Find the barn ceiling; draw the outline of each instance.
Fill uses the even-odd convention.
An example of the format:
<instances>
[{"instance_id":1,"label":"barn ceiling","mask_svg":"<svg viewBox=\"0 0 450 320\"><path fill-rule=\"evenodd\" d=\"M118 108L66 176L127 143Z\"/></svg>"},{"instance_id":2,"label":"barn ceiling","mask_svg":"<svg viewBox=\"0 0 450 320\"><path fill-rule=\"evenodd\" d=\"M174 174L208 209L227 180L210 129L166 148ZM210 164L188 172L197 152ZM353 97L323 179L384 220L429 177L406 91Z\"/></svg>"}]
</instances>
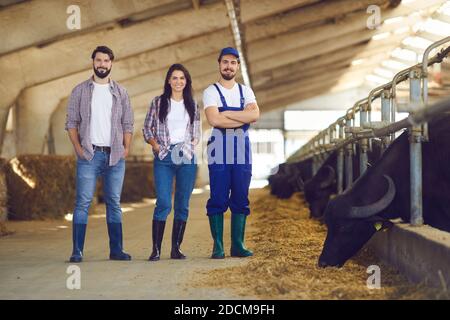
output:
<instances>
[{"instance_id":1,"label":"barn ceiling","mask_svg":"<svg viewBox=\"0 0 450 320\"><path fill-rule=\"evenodd\" d=\"M91 72L90 54L97 45L104 44L113 48L116 58L113 69L113 77L128 88L137 119L142 118L152 97L160 93L165 72L170 65L176 62L185 64L192 74L197 97L208 84L217 80L216 56L222 47L235 44L225 3L219 0L133 0L129 1L47 0L22 1L2 0L0 4L0 28L2 32L0 46L0 108L9 108L19 97L44 92L52 97L38 102L36 107L51 113L67 98L73 86L87 78ZM249 77L263 113L313 97L363 86L373 87L389 81L395 72L417 62L427 45L450 34L450 1L436 0L399 1L395 0L243 0L234 2L237 9ZM74 4L80 7L81 30L69 30L66 24L68 7ZM376 29L373 24L373 6L379 6L380 20ZM448 90L442 83L436 85L436 92L448 95Z\"/></svg>"}]
</instances>

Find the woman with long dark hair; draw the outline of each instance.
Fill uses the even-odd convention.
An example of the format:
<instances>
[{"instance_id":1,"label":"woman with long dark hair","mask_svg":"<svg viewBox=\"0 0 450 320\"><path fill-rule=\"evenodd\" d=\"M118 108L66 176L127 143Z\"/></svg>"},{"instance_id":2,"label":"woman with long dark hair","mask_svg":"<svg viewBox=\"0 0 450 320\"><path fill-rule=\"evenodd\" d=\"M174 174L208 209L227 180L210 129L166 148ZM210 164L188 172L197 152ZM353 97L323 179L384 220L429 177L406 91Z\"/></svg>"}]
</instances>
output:
<instances>
[{"instance_id":1,"label":"woman with long dark hair","mask_svg":"<svg viewBox=\"0 0 450 320\"><path fill-rule=\"evenodd\" d=\"M172 186L175 178L174 219L172 233L172 242L171 259L186 259L185 255L181 252L180 247L183 238L189 211L189 202L196 178L197 166L195 156L195 145L200 141L200 114L197 103L193 100L192 81L188 71L182 64L174 64L169 69L165 78L163 94L154 98L151 103L145 119L143 131L145 141L151 145L154 156L154 178L157 200L153 215L152 232L153 248L149 260L156 261L160 259L161 247L166 221L172 207Z\"/></svg>"}]
</instances>

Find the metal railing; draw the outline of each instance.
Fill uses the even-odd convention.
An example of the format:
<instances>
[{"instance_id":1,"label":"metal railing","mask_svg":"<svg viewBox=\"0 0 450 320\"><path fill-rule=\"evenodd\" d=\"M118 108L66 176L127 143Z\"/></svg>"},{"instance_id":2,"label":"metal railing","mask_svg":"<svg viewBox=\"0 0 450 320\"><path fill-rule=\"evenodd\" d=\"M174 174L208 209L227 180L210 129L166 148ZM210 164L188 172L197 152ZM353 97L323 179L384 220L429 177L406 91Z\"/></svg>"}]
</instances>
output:
<instances>
[{"instance_id":1,"label":"metal railing","mask_svg":"<svg viewBox=\"0 0 450 320\"><path fill-rule=\"evenodd\" d=\"M360 174L362 175L367 168L368 158L367 153L371 146L371 139L377 137L381 138L382 151L395 139L395 132L405 128L409 128L410 139L411 225L423 225L422 210L422 162L421 143L428 140L428 128L426 122L436 115L445 111L450 111L450 99L441 101L428 107L428 74L427 67L440 62L450 53L450 45L429 59L429 55L432 50L450 41L450 36L431 44L424 52L422 62L401 71L394 76L393 80L370 91L367 97L356 102L344 115L320 132L294 154L290 157L289 162L313 158L313 174L315 174L330 152L337 150L337 193L343 192L344 172L344 165L346 174L345 179L347 188L351 186L353 179L353 157L355 143L359 143ZM409 103L407 109L409 116L401 121L396 122L395 117L397 110L397 84L409 79ZM376 98L381 98L381 121L376 122L371 120L372 103ZM355 126L355 117L359 113L359 126Z\"/></svg>"}]
</instances>

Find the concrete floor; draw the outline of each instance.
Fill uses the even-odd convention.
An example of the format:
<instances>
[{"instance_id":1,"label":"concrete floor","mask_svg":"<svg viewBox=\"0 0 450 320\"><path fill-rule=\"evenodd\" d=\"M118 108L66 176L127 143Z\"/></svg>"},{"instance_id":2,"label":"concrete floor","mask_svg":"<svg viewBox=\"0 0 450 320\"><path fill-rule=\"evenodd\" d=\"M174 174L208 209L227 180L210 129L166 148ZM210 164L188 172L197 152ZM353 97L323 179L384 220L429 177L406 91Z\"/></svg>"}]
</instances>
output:
<instances>
[{"instance_id":1,"label":"concrete floor","mask_svg":"<svg viewBox=\"0 0 450 320\"><path fill-rule=\"evenodd\" d=\"M162 260L158 262L147 262L151 246L151 222L154 205L152 203L124 204L124 249L134 257L132 262L108 261L109 251L105 215L99 214L90 217L85 245L84 262L79 265L81 273L81 289L69 290L66 285L67 279L72 275L67 273L67 268L72 265L67 261L71 252L71 221L43 221L9 222L7 228L16 232L12 235L0 238L0 299L243 299L230 291L220 288L193 288L190 284L193 278L199 276L199 271L245 264L249 260L234 258L219 260L209 259L212 247L212 243L208 220L205 214L205 205L210 192L192 196L191 211L182 248L188 259L183 261L171 260L169 256L170 252L170 242L173 213L168 217L162 251ZM226 220L224 239L226 248L229 248L229 224Z\"/></svg>"}]
</instances>

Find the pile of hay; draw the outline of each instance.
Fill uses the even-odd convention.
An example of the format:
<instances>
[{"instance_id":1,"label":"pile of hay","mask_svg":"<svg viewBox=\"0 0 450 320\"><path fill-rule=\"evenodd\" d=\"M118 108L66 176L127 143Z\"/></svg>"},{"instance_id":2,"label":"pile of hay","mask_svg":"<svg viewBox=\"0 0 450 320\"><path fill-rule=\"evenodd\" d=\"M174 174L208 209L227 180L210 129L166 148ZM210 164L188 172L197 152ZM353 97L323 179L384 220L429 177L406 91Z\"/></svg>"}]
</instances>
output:
<instances>
[{"instance_id":1,"label":"pile of hay","mask_svg":"<svg viewBox=\"0 0 450 320\"><path fill-rule=\"evenodd\" d=\"M397 271L379 261L370 250L364 249L354 258L348 261L342 269L330 268L323 269L316 266L326 234L326 226L308 218L309 212L301 194L297 193L290 199L282 200L270 195L266 189L266 194L252 202L252 214L249 218L250 231L247 235L247 246L254 250L255 254L244 266L206 271L199 275L197 286L229 288L244 296L254 296L264 299L429 299L450 298L446 292L411 284ZM367 268L371 265L378 265L381 269L381 289L368 289L367 284L368 275Z\"/></svg>"},{"instance_id":2,"label":"pile of hay","mask_svg":"<svg viewBox=\"0 0 450 320\"><path fill-rule=\"evenodd\" d=\"M9 218L17 220L39 219L52 218L63 218L65 214L73 211L75 195L75 159L71 156L39 155L22 155L9 161L5 171L8 189L8 198Z\"/></svg>"},{"instance_id":3,"label":"pile of hay","mask_svg":"<svg viewBox=\"0 0 450 320\"><path fill-rule=\"evenodd\" d=\"M155 198L155 190L153 176L153 162L145 161L126 161L126 169L122 191L121 198L121 202L127 203L130 202L137 202L142 201L143 198ZM103 184L102 182L97 185L97 193L99 202L104 202L103 193Z\"/></svg>"},{"instance_id":4,"label":"pile of hay","mask_svg":"<svg viewBox=\"0 0 450 320\"><path fill-rule=\"evenodd\" d=\"M121 199L122 202L136 202L140 201L144 198L155 198L155 190L153 176L153 162L145 162L126 162L126 170L122 194Z\"/></svg>"},{"instance_id":5,"label":"pile of hay","mask_svg":"<svg viewBox=\"0 0 450 320\"><path fill-rule=\"evenodd\" d=\"M5 166L5 172L7 177L9 218L19 220L54 218L62 218L69 212L73 212L76 193L76 159L71 156L37 155L23 155L9 161ZM155 198L155 189L153 179L153 162L135 162L127 161L124 181L121 198L121 202L137 202L145 198ZM94 213L96 202L103 202L103 185L100 177L97 182L97 190L88 214ZM2 198L2 190L6 190L6 185L3 189L0 170L0 211L3 199L7 197Z\"/></svg>"}]
</instances>

